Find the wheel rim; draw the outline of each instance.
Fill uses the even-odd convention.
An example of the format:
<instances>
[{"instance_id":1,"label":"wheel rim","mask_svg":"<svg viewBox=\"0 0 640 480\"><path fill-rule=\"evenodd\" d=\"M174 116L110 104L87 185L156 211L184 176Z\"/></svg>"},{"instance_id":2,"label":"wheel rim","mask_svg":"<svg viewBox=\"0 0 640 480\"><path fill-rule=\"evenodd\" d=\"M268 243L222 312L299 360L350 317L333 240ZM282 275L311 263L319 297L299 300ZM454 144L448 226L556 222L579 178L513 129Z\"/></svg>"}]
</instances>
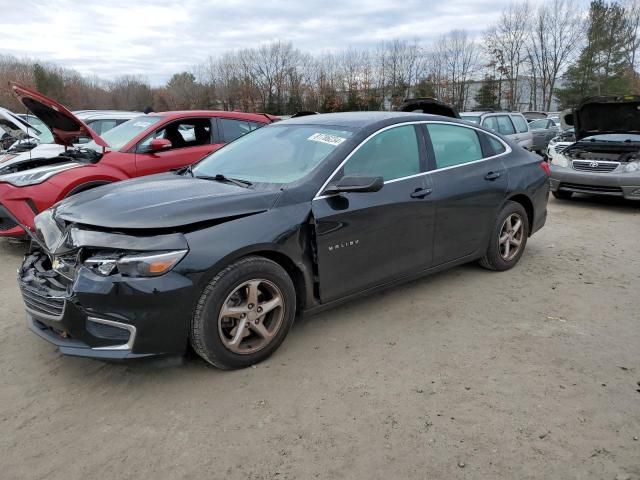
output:
<instances>
[{"instance_id":1,"label":"wheel rim","mask_svg":"<svg viewBox=\"0 0 640 480\"><path fill-rule=\"evenodd\" d=\"M518 213L513 213L506 218L501 228L498 240L500 254L503 260L510 261L514 259L518 254L522 247L524 232L524 223L522 218Z\"/></svg>"},{"instance_id":2,"label":"wheel rim","mask_svg":"<svg viewBox=\"0 0 640 480\"><path fill-rule=\"evenodd\" d=\"M239 285L226 298L219 313L218 324L218 331L220 338L227 349L234 353L241 354L249 354L254 353L268 346L279 331L282 325L285 312L283 295L278 287L272 282L262 279L253 279Z\"/></svg>"}]
</instances>

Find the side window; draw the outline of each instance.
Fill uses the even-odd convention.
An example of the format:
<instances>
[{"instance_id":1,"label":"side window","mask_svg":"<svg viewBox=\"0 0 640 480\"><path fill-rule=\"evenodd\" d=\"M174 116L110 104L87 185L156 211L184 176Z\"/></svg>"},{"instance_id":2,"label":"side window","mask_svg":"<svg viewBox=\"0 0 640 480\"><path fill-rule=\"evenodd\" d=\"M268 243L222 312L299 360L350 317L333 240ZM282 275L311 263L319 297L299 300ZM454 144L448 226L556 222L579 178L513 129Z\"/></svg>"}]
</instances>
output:
<instances>
[{"instance_id":1,"label":"side window","mask_svg":"<svg viewBox=\"0 0 640 480\"><path fill-rule=\"evenodd\" d=\"M525 133L529 131L529 128L527 123L524 117L520 115L512 115L511 118L516 128L519 133Z\"/></svg>"},{"instance_id":2,"label":"side window","mask_svg":"<svg viewBox=\"0 0 640 480\"><path fill-rule=\"evenodd\" d=\"M478 134L474 129L461 126L445 124L428 124L427 128L434 151L437 168L442 168L459 165L481 159L483 158L482 150Z\"/></svg>"},{"instance_id":3,"label":"side window","mask_svg":"<svg viewBox=\"0 0 640 480\"><path fill-rule=\"evenodd\" d=\"M172 122L157 130L151 135L138 144L137 152L147 152L151 140L157 138L163 138L171 141L171 150L179 148L183 148L210 144L212 140L211 120L208 118L201 118L197 119L185 119Z\"/></svg>"},{"instance_id":4,"label":"side window","mask_svg":"<svg viewBox=\"0 0 640 480\"><path fill-rule=\"evenodd\" d=\"M504 135L508 135L515 134L515 130L513 125L511 121L508 116L504 115L500 115L496 117L498 129L496 130L500 133Z\"/></svg>"},{"instance_id":5,"label":"side window","mask_svg":"<svg viewBox=\"0 0 640 480\"><path fill-rule=\"evenodd\" d=\"M225 118L219 118L223 137L225 142L230 142L264 125L259 123Z\"/></svg>"},{"instance_id":6,"label":"side window","mask_svg":"<svg viewBox=\"0 0 640 480\"><path fill-rule=\"evenodd\" d=\"M487 117L483 120L482 125L483 126L487 128L491 129L495 131L498 131L498 126L497 117L493 116L491 117Z\"/></svg>"},{"instance_id":7,"label":"side window","mask_svg":"<svg viewBox=\"0 0 640 480\"><path fill-rule=\"evenodd\" d=\"M386 130L376 135L359 148L347 162L342 169L342 175L355 175L382 176L386 181L409 176L420 173L420 159L418 141L414 125L406 125Z\"/></svg>"}]
</instances>

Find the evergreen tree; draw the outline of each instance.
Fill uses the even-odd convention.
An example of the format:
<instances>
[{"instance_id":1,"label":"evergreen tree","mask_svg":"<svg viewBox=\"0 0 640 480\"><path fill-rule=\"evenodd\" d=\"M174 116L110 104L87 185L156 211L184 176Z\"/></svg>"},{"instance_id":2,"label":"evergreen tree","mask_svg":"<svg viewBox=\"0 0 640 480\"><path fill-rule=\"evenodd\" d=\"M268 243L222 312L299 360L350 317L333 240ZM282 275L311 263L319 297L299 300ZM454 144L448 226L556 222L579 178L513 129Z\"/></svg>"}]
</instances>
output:
<instances>
[{"instance_id":1,"label":"evergreen tree","mask_svg":"<svg viewBox=\"0 0 640 480\"><path fill-rule=\"evenodd\" d=\"M609 4L602 0L593 0L590 5L587 33L587 41L576 62L569 67L565 75L565 87L556 91L556 95L563 109L576 105L583 97L594 95L619 94L628 93L630 86L626 73L629 67L625 55L628 41L626 37L628 17L625 7L616 1Z\"/></svg>"},{"instance_id":2,"label":"evergreen tree","mask_svg":"<svg viewBox=\"0 0 640 480\"><path fill-rule=\"evenodd\" d=\"M493 76L487 76L474 98L476 102L476 108L481 109L499 109L498 94L499 84Z\"/></svg>"}]
</instances>

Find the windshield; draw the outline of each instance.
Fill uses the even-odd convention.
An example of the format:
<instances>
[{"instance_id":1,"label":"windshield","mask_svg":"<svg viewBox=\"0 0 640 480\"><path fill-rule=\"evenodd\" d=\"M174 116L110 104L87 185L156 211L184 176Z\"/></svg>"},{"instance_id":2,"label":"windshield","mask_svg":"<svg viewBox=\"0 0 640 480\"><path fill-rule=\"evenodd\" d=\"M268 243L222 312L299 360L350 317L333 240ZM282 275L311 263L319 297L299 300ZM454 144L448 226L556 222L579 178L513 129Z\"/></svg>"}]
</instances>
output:
<instances>
[{"instance_id":1,"label":"windshield","mask_svg":"<svg viewBox=\"0 0 640 480\"><path fill-rule=\"evenodd\" d=\"M291 183L301 178L310 172L326 158L341 144L352 135L352 132L341 127L329 127L314 125L284 125L280 124L262 128L243 136L207 157L194 166L193 171L194 176L213 176L221 174L227 177L245 180L252 182L279 183Z\"/></svg>"},{"instance_id":2,"label":"windshield","mask_svg":"<svg viewBox=\"0 0 640 480\"><path fill-rule=\"evenodd\" d=\"M126 122L102 134L101 138L108 144L110 149L115 150L119 150L135 137L152 126L160 122L164 117L158 116L142 115ZM83 148L90 148L97 151L101 151L103 149L93 141L91 141L83 145Z\"/></svg>"},{"instance_id":3,"label":"windshield","mask_svg":"<svg viewBox=\"0 0 640 480\"><path fill-rule=\"evenodd\" d=\"M464 120L478 124L480 123L480 116L470 115L466 115L462 114L461 117Z\"/></svg>"}]
</instances>

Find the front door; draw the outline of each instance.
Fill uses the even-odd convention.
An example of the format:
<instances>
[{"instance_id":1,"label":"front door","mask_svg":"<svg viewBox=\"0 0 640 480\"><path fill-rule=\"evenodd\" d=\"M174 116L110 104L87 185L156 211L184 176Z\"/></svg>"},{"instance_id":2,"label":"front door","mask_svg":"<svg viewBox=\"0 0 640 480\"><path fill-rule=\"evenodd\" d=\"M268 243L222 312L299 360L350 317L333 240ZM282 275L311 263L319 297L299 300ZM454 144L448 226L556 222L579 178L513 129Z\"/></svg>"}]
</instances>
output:
<instances>
[{"instance_id":1,"label":"front door","mask_svg":"<svg viewBox=\"0 0 640 480\"><path fill-rule=\"evenodd\" d=\"M426 164L418 137L419 133L414 125L405 125L384 130L368 140L355 151L331 181L336 181L344 175L382 176L386 182L379 192L352 193L314 198L312 209L315 225L321 301L326 302L426 269L430 265L433 233L433 207L429 195L431 188L428 177L423 174Z\"/></svg>"}]
</instances>

